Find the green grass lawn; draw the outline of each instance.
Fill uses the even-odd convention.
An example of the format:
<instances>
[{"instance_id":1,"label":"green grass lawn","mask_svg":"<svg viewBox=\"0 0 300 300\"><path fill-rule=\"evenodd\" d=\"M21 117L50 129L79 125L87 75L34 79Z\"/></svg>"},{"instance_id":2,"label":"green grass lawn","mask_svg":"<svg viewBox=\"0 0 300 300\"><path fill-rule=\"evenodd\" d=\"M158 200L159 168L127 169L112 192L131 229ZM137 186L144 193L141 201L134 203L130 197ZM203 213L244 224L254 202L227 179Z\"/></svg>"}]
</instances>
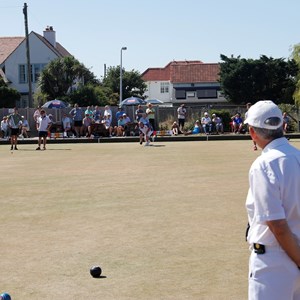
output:
<instances>
[{"instance_id":1,"label":"green grass lawn","mask_svg":"<svg viewBox=\"0 0 300 300\"><path fill-rule=\"evenodd\" d=\"M19 145L19 150L11 153L8 145L0 146L1 175L1 220L0 225L1 247L1 263L0 292L8 291L13 300L94 299L152 299L174 300L189 299L247 299L248 246L244 240L246 222L245 199L248 187L248 171L252 161L261 153L252 151L252 141L210 141L206 142L180 142L156 143L151 147L144 147L136 143L100 144L50 144L45 151L35 151L36 145ZM103 278L95 279L90 276L89 270L92 265L101 265ZM296 139L293 143L299 149L300 142Z\"/></svg>"}]
</instances>

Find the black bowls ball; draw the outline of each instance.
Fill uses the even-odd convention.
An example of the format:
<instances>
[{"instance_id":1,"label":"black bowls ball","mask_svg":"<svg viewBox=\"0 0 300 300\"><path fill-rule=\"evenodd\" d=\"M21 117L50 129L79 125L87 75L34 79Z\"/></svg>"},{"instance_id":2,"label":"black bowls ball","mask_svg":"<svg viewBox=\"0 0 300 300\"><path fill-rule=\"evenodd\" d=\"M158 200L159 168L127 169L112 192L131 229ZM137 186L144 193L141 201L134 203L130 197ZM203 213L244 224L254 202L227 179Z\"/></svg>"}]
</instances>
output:
<instances>
[{"instance_id":1,"label":"black bowls ball","mask_svg":"<svg viewBox=\"0 0 300 300\"><path fill-rule=\"evenodd\" d=\"M90 269L90 273L92 277L97 278L99 278L102 272L101 268L98 266L92 266Z\"/></svg>"}]
</instances>

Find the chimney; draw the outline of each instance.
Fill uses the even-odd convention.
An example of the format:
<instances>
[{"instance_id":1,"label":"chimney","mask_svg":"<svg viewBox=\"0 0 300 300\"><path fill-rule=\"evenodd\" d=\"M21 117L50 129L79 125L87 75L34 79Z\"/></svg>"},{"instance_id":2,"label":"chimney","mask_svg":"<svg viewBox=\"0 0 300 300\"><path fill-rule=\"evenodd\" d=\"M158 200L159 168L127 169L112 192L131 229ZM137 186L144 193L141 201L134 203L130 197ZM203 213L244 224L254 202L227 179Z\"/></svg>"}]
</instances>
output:
<instances>
[{"instance_id":1,"label":"chimney","mask_svg":"<svg viewBox=\"0 0 300 300\"><path fill-rule=\"evenodd\" d=\"M43 33L44 38L53 46L56 48L56 33L53 29L53 26L47 26Z\"/></svg>"}]
</instances>

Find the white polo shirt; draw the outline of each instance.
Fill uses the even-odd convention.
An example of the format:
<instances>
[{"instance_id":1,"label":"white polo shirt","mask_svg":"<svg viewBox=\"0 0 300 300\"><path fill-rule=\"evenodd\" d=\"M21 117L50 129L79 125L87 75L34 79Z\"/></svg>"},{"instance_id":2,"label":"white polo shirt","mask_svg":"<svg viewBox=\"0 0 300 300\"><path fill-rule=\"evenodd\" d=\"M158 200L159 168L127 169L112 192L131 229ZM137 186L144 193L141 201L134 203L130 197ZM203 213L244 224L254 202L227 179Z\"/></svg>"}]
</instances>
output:
<instances>
[{"instance_id":1,"label":"white polo shirt","mask_svg":"<svg viewBox=\"0 0 300 300\"><path fill-rule=\"evenodd\" d=\"M47 129L48 125L52 123L52 122L48 116L46 115L43 117L41 116L37 118L37 120L38 128L37 126L38 131L47 131Z\"/></svg>"},{"instance_id":2,"label":"white polo shirt","mask_svg":"<svg viewBox=\"0 0 300 300\"><path fill-rule=\"evenodd\" d=\"M154 131L149 130L149 128L145 123L143 127L140 127L139 125L139 130L145 135L149 136L150 137L153 132Z\"/></svg>"},{"instance_id":3,"label":"white polo shirt","mask_svg":"<svg viewBox=\"0 0 300 300\"><path fill-rule=\"evenodd\" d=\"M286 138L283 137L272 141L264 148L261 155L255 160L250 169L249 174L249 189L246 202L246 206L248 214L248 219L250 226L247 239L250 244L254 243L258 243L271 246L278 245L277 240L266 224L266 221L281 219L286 219L291 230L298 238L300 244L300 151L289 144Z\"/></svg>"}]
</instances>

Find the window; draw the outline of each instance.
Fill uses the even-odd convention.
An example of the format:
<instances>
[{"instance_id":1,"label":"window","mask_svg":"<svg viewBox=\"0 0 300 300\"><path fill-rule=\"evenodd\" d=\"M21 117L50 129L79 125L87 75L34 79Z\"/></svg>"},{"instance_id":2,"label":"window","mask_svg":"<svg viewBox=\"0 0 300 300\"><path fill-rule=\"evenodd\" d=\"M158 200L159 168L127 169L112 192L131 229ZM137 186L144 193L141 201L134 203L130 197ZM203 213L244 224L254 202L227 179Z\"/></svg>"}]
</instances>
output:
<instances>
[{"instance_id":1,"label":"window","mask_svg":"<svg viewBox=\"0 0 300 300\"><path fill-rule=\"evenodd\" d=\"M26 65L19 65L19 83L27 83L27 70Z\"/></svg>"},{"instance_id":2,"label":"window","mask_svg":"<svg viewBox=\"0 0 300 300\"><path fill-rule=\"evenodd\" d=\"M47 65L45 64L32 64L31 67L31 80L33 83L37 82L42 70ZM28 82L27 69L27 65L25 64L21 65L19 65L19 83L26 83Z\"/></svg>"},{"instance_id":3,"label":"window","mask_svg":"<svg viewBox=\"0 0 300 300\"><path fill-rule=\"evenodd\" d=\"M169 93L169 83L167 82L161 82L160 87L160 92L163 93Z\"/></svg>"},{"instance_id":4,"label":"window","mask_svg":"<svg viewBox=\"0 0 300 300\"><path fill-rule=\"evenodd\" d=\"M176 99L186 99L186 91L184 90L177 90L176 89L175 94Z\"/></svg>"},{"instance_id":5,"label":"window","mask_svg":"<svg viewBox=\"0 0 300 300\"><path fill-rule=\"evenodd\" d=\"M33 80L31 81L36 82L37 82L39 77L41 73L41 72L45 66L47 64L34 64L33 66L32 64L33 72L32 76L33 78L32 77Z\"/></svg>"},{"instance_id":6,"label":"window","mask_svg":"<svg viewBox=\"0 0 300 300\"><path fill-rule=\"evenodd\" d=\"M203 98L217 98L217 90L213 89L205 89L201 90L197 90L197 95L198 99Z\"/></svg>"}]
</instances>

